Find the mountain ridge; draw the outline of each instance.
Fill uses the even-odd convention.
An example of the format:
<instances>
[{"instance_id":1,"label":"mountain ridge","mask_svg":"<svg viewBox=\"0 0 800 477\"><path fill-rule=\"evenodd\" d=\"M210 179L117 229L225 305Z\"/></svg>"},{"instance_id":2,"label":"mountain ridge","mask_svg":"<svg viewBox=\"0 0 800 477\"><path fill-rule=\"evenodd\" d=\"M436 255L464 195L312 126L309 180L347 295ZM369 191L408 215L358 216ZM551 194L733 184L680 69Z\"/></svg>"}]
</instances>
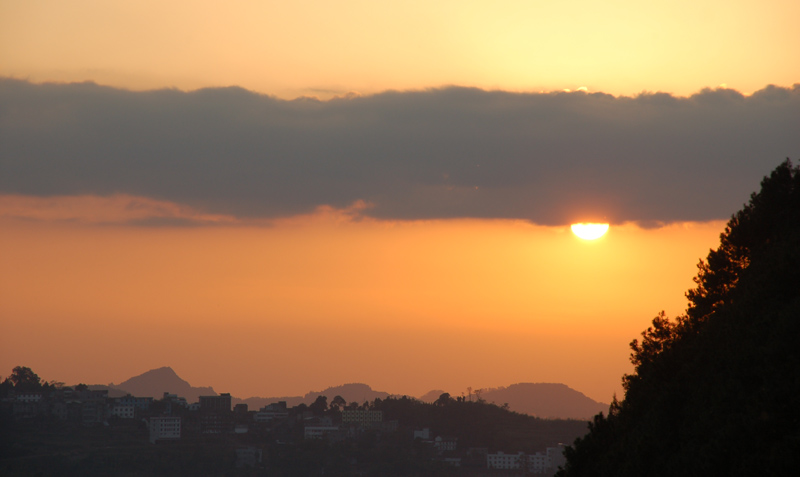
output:
<instances>
[{"instance_id":1,"label":"mountain ridge","mask_svg":"<svg viewBox=\"0 0 800 477\"><path fill-rule=\"evenodd\" d=\"M473 399L480 399L500 405L508 404L509 410L542 418L579 419L584 420L590 419L599 412L606 412L609 405L592 399L562 383L517 383L510 386L475 390ZM129 394L142 397L149 396L159 399L166 392L184 397L191 403L198 401L200 395L219 395L212 387L196 387L184 380L170 367L164 366L140 374L118 384L100 385L90 386L96 389L108 389L111 396ZM246 398L232 397L232 404L246 403L250 409L258 409L272 403L284 401L291 407L301 404L309 405L320 396L326 396L329 404L335 396L342 396L348 403L355 402L359 404L379 398L384 399L396 395L372 389L369 385L362 383L348 383L329 387L321 391L310 391L302 396L264 397L255 396ZM425 402L433 402L446 391L432 390L415 399Z\"/></svg>"}]
</instances>

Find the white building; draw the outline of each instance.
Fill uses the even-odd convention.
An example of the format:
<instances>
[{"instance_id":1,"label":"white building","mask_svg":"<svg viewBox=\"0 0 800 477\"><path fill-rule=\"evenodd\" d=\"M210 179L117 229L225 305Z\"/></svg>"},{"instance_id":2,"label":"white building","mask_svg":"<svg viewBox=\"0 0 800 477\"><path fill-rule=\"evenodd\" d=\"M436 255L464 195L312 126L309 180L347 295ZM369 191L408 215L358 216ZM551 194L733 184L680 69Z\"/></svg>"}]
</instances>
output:
<instances>
[{"instance_id":1,"label":"white building","mask_svg":"<svg viewBox=\"0 0 800 477\"><path fill-rule=\"evenodd\" d=\"M151 417L148 424L150 435L150 442L154 444L157 440L170 439L180 439L181 435L181 418L176 416L158 416L154 417Z\"/></svg>"},{"instance_id":2,"label":"white building","mask_svg":"<svg viewBox=\"0 0 800 477\"><path fill-rule=\"evenodd\" d=\"M566 458L564 454L565 449L564 445L559 443L556 447L548 447L546 450L547 456L550 462L551 468L554 473L559 467L565 466L566 462Z\"/></svg>"},{"instance_id":3,"label":"white building","mask_svg":"<svg viewBox=\"0 0 800 477\"><path fill-rule=\"evenodd\" d=\"M517 454L504 454L502 451L495 454L487 454L487 468L492 469L520 469L522 465L524 457L524 453L520 452Z\"/></svg>"},{"instance_id":4,"label":"white building","mask_svg":"<svg viewBox=\"0 0 800 477\"><path fill-rule=\"evenodd\" d=\"M528 455L528 472L536 474L553 474L558 470L559 466L564 466L566 461L564 454L564 445L560 444L555 447L547 447L545 452L538 452Z\"/></svg>"}]
</instances>

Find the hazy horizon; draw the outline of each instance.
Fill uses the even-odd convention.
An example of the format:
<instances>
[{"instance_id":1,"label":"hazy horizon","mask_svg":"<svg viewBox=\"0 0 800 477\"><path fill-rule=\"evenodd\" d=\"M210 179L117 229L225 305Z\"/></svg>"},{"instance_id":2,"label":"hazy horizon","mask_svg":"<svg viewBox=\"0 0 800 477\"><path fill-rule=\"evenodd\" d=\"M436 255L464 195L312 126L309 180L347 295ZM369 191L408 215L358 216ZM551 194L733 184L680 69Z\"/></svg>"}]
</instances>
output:
<instances>
[{"instance_id":1,"label":"hazy horizon","mask_svg":"<svg viewBox=\"0 0 800 477\"><path fill-rule=\"evenodd\" d=\"M383 389L378 389L365 382L345 382L330 385L319 388L312 388L302 393L290 394L275 394L252 396L235 395L227 391L214 388L213 384L200 385L187 381L169 365L148 370L119 382L97 383L62 383L67 386L75 386L81 384L92 386L107 386L111 388L125 390L124 384L132 380L140 384L143 377L149 376L147 383L156 382L160 378L165 378L157 372L167 369L171 370L175 376L195 389L208 388L213 389L214 393L219 394L226 393L237 399L244 400L255 398L271 399L276 398L301 398L334 389L345 388L352 386L365 386L374 393L385 393L391 396L399 397L404 396L420 399L432 393L436 394L431 401L439 397L441 393L448 393L454 398L461 395L467 396L471 393L473 399L477 399L479 395L485 396L489 393L504 390L522 385L546 385L565 386L570 389L584 395L581 391L573 388L563 383L549 382L522 382L493 387L474 387L470 386L461 390L433 388L424 393L416 394L401 392L389 392ZM166 387L165 390L174 393L178 390ZM598 401L598 403L607 405L610 403ZM184 397L178 392L178 396Z\"/></svg>"}]
</instances>

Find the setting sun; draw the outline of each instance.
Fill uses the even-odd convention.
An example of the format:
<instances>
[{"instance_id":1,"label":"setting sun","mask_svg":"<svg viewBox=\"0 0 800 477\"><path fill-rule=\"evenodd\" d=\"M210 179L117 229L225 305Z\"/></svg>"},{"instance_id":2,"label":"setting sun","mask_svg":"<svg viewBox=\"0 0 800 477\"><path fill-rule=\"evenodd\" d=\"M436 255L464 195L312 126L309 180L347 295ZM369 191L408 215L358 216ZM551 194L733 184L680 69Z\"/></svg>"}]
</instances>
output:
<instances>
[{"instance_id":1,"label":"setting sun","mask_svg":"<svg viewBox=\"0 0 800 477\"><path fill-rule=\"evenodd\" d=\"M609 224L589 223L579 223L571 225L571 229L574 234L580 238L586 240L594 240L603 236L609 230Z\"/></svg>"}]
</instances>

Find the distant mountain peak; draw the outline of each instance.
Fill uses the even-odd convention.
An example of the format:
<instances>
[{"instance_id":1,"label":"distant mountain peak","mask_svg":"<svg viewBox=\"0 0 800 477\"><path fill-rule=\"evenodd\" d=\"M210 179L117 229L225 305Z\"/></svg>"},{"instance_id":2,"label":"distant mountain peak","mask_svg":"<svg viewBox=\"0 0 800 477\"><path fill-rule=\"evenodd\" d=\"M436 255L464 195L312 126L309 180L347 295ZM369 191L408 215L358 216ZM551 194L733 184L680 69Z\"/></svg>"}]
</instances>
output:
<instances>
[{"instance_id":1,"label":"distant mountain peak","mask_svg":"<svg viewBox=\"0 0 800 477\"><path fill-rule=\"evenodd\" d=\"M116 388L121 389L135 396L160 398L165 392L184 397L190 402L195 402L199 400L199 396L204 395L218 395L211 387L195 387L185 380L179 377L177 373L169 366L153 369L131 378L115 386Z\"/></svg>"},{"instance_id":2,"label":"distant mountain peak","mask_svg":"<svg viewBox=\"0 0 800 477\"><path fill-rule=\"evenodd\" d=\"M148 371L151 372L161 372L170 373L176 376L177 376L177 373L169 366L165 366L158 368Z\"/></svg>"},{"instance_id":3,"label":"distant mountain peak","mask_svg":"<svg viewBox=\"0 0 800 477\"><path fill-rule=\"evenodd\" d=\"M148 371L138 376L131 378L132 379L148 375L152 376L167 377L173 377L179 379L183 381L172 368L168 366L163 366L165 367L156 368Z\"/></svg>"}]
</instances>

